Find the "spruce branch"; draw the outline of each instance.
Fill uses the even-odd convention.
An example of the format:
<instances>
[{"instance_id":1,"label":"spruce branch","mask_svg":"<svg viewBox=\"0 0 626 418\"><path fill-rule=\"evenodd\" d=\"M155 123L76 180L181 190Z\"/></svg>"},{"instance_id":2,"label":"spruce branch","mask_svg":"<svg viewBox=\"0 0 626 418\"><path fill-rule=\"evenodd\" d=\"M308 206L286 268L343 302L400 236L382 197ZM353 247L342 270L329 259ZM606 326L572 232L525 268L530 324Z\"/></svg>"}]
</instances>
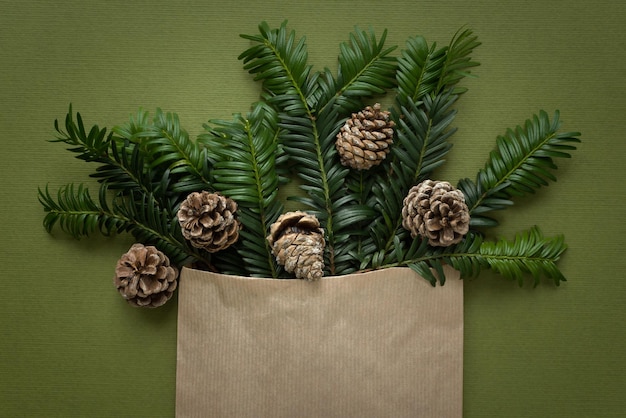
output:
<instances>
[{"instance_id":1,"label":"spruce branch","mask_svg":"<svg viewBox=\"0 0 626 418\"><path fill-rule=\"evenodd\" d=\"M191 139L186 131L181 126L177 113L164 112L158 108L152 122L147 124L148 113L140 113L136 119L132 119L128 125L114 128L115 132L127 141L137 144L145 155L146 163L146 169L160 175L169 177L167 195L173 195L211 188L209 177L210 169L208 165L207 150Z\"/></svg>"},{"instance_id":2,"label":"spruce branch","mask_svg":"<svg viewBox=\"0 0 626 418\"><path fill-rule=\"evenodd\" d=\"M137 189L150 192L153 186L150 176L145 172L143 157L135 144L114 137L113 132L106 134L106 128L101 129L95 124L87 134L81 115L77 112L75 122L71 104L65 120L65 132L61 129L57 120L55 120L55 130L59 133L58 137L50 142L62 142L72 146L69 151L77 153L76 158L89 162L99 163L99 167L90 176L98 179L99 183L106 182L109 188L122 190Z\"/></svg>"},{"instance_id":3,"label":"spruce branch","mask_svg":"<svg viewBox=\"0 0 626 418\"><path fill-rule=\"evenodd\" d=\"M452 108L458 97L448 91L432 98L426 96L422 102L415 103L410 99L401 109L401 115L393 114L397 127L397 146L392 149L394 169L398 170L397 177L404 182L403 186L407 189L429 177L434 170L445 162L444 158L452 147L448 140L457 131L451 125L456 115L456 110Z\"/></svg>"},{"instance_id":4,"label":"spruce branch","mask_svg":"<svg viewBox=\"0 0 626 418\"><path fill-rule=\"evenodd\" d=\"M406 49L402 50L398 62L398 68L396 76L397 82L397 101L402 107L410 100L415 103L419 101L425 96L437 91L443 65L446 59L446 48L437 48L436 42L429 46L424 37L420 36L408 38L406 45Z\"/></svg>"},{"instance_id":5,"label":"spruce branch","mask_svg":"<svg viewBox=\"0 0 626 418\"><path fill-rule=\"evenodd\" d=\"M390 157L382 165L382 170L373 174L376 178L368 201L380 211L379 219L373 221L371 237L359 245L368 252L378 247L378 255L369 258L369 262L385 263L394 257L395 243L407 239L407 234L401 227L401 204L410 187L429 177L435 169L445 162L444 158L452 146L449 139L457 130L450 127L456 113L452 107L464 89L457 86L460 80L469 73L470 68L479 65L470 58L473 51L480 44L470 29L456 33L447 47L437 48L436 42L430 46L422 36L410 38L397 61L396 82L396 108L391 109L396 126L396 136ZM367 262L365 253L361 252L359 258L362 264ZM349 190L354 190L355 186L348 186Z\"/></svg>"},{"instance_id":6,"label":"spruce branch","mask_svg":"<svg viewBox=\"0 0 626 418\"><path fill-rule=\"evenodd\" d=\"M130 115L128 120L125 124L114 126L111 131L121 138L126 139L134 143L139 143L141 142L139 138L144 133L153 129L154 125L153 121L150 116L150 113L142 108L140 108L135 115Z\"/></svg>"},{"instance_id":7,"label":"spruce branch","mask_svg":"<svg viewBox=\"0 0 626 418\"><path fill-rule=\"evenodd\" d=\"M133 191L149 194L154 193L158 198L162 198L170 181L167 172L159 178L154 170L150 170L145 159L147 154L132 139L115 136L115 129L107 135L106 128L101 129L95 124L87 133L80 113L76 112L76 122L71 105L65 120L65 130L61 129L57 120L55 120L55 129L60 135L50 142L62 142L72 146L68 150L77 153L76 157L84 161L97 163L99 167L89 176L97 179L100 183L105 184L108 189L115 190L128 194Z\"/></svg>"},{"instance_id":8,"label":"spruce branch","mask_svg":"<svg viewBox=\"0 0 626 418\"><path fill-rule=\"evenodd\" d=\"M471 30L468 29L455 33L448 46L438 49L436 42L429 46L424 37L420 36L412 37L407 40L405 48L398 59L397 84L397 101L400 106L405 106L409 99L416 103L428 95L436 95L450 89L452 95L460 95L467 89L456 86L461 79L470 74L470 68L480 65L471 59L471 52L481 44Z\"/></svg>"},{"instance_id":9,"label":"spruce branch","mask_svg":"<svg viewBox=\"0 0 626 418\"><path fill-rule=\"evenodd\" d=\"M535 287L539 284L542 277L552 279L556 286L566 279L558 268L556 264L560 257L567 247L562 236L550 237L544 237L538 227L534 227L528 230L518 233L512 241L501 239L497 241L486 241L482 234L470 233L457 245L447 248L434 248L427 245L427 240L415 239L409 249L400 247L403 254L398 256L398 260L380 267L385 268L399 266L408 266L430 282L434 286L437 282L445 284L445 276L443 272L443 264L450 265L461 273L461 278L467 278L475 276L482 270L491 269L500 274L507 279L516 280L521 287L524 283L526 277L531 275Z\"/></svg>"},{"instance_id":10,"label":"spruce branch","mask_svg":"<svg viewBox=\"0 0 626 418\"><path fill-rule=\"evenodd\" d=\"M95 172L90 176L97 179L102 183L106 183L108 188L112 190L119 190L126 194L132 191L140 191L144 193L151 193L157 190L161 184L159 180L155 178L155 172L147 168L144 159L144 155L141 151L138 145L125 141L123 142L115 140L110 143L109 157L108 161L97 168Z\"/></svg>"},{"instance_id":11,"label":"spruce branch","mask_svg":"<svg viewBox=\"0 0 626 418\"><path fill-rule=\"evenodd\" d=\"M55 199L47 187L43 190L39 189L39 200L46 213L43 221L45 229L50 233L57 224L63 231L78 239L89 236L96 232L109 236L129 231L139 242L155 245L169 257L173 263L180 265L191 260L198 261L210 266L209 259L187 245L179 230L172 221L173 217L171 208L160 208L151 194L132 192L130 198L119 193L115 195L111 204L107 200L107 184L101 184L98 201L93 200L87 188L82 184L68 184L59 189Z\"/></svg>"},{"instance_id":12,"label":"spruce branch","mask_svg":"<svg viewBox=\"0 0 626 418\"><path fill-rule=\"evenodd\" d=\"M46 213L43 224L47 232L51 233L55 225L59 225L60 229L77 239L88 236L97 231L106 236L113 235L127 230L129 226L128 220L113 216L106 216L111 213L106 200L106 188L103 187L99 197L99 202L95 202L91 197L87 187L80 183L77 188L74 184L68 184L58 189L55 201L47 185L44 190L38 188L38 198Z\"/></svg>"},{"instance_id":13,"label":"spruce branch","mask_svg":"<svg viewBox=\"0 0 626 418\"><path fill-rule=\"evenodd\" d=\"M356 242L350 238L357 233L359 222L370 218L373 213L372 208L358 203L353 197L345 191L345 180L351 170L340 164L334 144L341 122L332 111L332 107L328 107L313 120L291 117L282 118L280 125L284 133L281 137L288 155L297 168L297 175L304 181L301 187L308 196L298 196L293 199L307 206L312 213L316 215L322 224L326 235L326 265L330 275L345 274L357 268L350 253ZM301 127L310 127L306 132L300 132Z\"/></svg>"},{"instance_id":14,"label":"spruce branch","mask_svg":"<svg viewBox=\"0 0 626 418\"><path fill-rule=\"evenodd\" d=\"M470 29L466 29L457 31L446 50L445 59L441 71L441 75L437 87L436 92L440 92L452 88L452 94L459 95L468 90L466 88L457 86L460 80L471 74L471 68L478 66L478 62L472 60L470 56L474 49L480 45L478 38Z\"/></svg>"},{"instance_id":15,"label":"spruce branch","mask_svg":"<svg viewBox=\"0 0 626 418\"><path fill-rule=\"evenodd\" d=\"M396 58L389 55L397 46L385 48L385 42L388 32L384 31L378 42L372 28L368 32L361 30L357 27L354 32L349 35L349 41L340 44L340 49L336 80L329 71L324 72L320 80L320 91L327 92L322 97L319 107L321 112L325 105L332 104L341 115L347 115L364 107L363 99L384 94L389 89L395 86Z\"/></svg>"},{"instance_id":16,"label":"spruce branch","mask_svg":"<svg viewBox=\"0 0 626 418\"><path fill-rule=\"evenodd\" d=\"M557 169L554 158L571 158L570 151L577 149L573 144L580 142L580 132L559 133L559 112L556 110L552 122L544 110L527 120L523 126L518 126L514 129L508 129L505 135L497 136L496 149L491 152L485 167L478 172L475 182L467 178L459 181L458 187L465 195L472 219L471 226L496 226L498 221L484 214L491 211L503 209L513 204L512 198L534 193L537 188L548 185L549 181L557 181L552 171Z\"/></svg>"},{"instance_id":17,"label":"spruce branch","mask_svg":"<svg viewBox=\"0 0 626 418\"><path fill-rule=\"evenodd\" d=\"M245 70L255 75L255 80L262 82L264 96L268 102L289 115L312 116L312 109L315 104L308 102L314 98L318 83L309 83L308 81L312 66L307 64L308 54L304 37L296 42L295 31L287 32L287 24L285 20L278 29L271 29L265 21L259 25L259 35L239 35L243 38L251 41L255 44L240 54L238 58L243 61Z\"/></svg>"},{"instance_id":18,"label":"spruce branch","mask_svg":"<svg viewBox=\"0 0 626 418\"><path fill-rule=\"evenodd\" d=\"M204 126L206 132L199 139L203 145L212 150L210 157L213 163L212 178L213 188L238 202L238 216L244 227L240 233L240 241L236 247L240 258L234 262L240 264L243 259L248 275L263 277L278 277L279 270L271 251L270 246L265 238L271 225L283 211L283 207L278 199L279 177L279 166L284 163L284 154L278 144L278 117L275 111L265 103L260 102L255 104L246 117L235 115L234 121L214 120Z\"/></svg>"},{"instance_id":19,"label":"spruce branch","mask_svg":"<svg viewBox=\"0 0 626 418\"><path fill-rule=\"evenodd\" d=\"M44 225L49 232L56 224L76 238L87 236L97 230L106 236L127 231L142 243L157 245L175 264L193 260L208 266L211 262L207 256L188 246L174 221L174 209L184 190L197 190L207 186L208 168L205 156L207 152L199 148L180 127L176 114L165 114L159 110L151 123L148 118L148 113L141 110L127 125L113 128L110 134L95 125L87 132L79 112L73 117L71 105L65 123L65 132L55 120L55 127L60 136L53 142L63 142L73 146L69 150L78 154L76 158L100 164L90 176L100 181L99 200L94 202L85 186L66 185L59 190L55 201L47 188L39 191L39 199L47 213L44 219ZM109 191L113 191L112 204L107 201Z\"/></svg>"},{"instance_id":20,"label":"spruce branch","mask_svg":"<svg viewBox=\"0 0 626 418\"><path fill-rule=\"evenodd\" d=\"M108 150L112 141L112 133L107 135L107 128L100 129L97 124L92 127L87 134L81 114L77 112L75 121L71 103L65 118L64 129L60 126L58 119L54 121L54 127L58 134L56 138L49 140L51 142L64 142L72 147L67 149L78 154L76 158L89 162L94 162L105 163L109 162L108 154Z\"/></svg>"},{"instance_id":21,"label":"spruce branch","mask_svg":"<svg viewBox=\"0 0 626 418\"><path fill-rule=\"evenodd\" d=\"M210 269L211 265L211 259L208 253L190 246L183 236L175 216L174 208L170 206L164 207L160 206L152 194L133 193L128 197L118 195L114 197L112 205L112 214L127 220L129 224L127 229L135 238L139 242L149 245L154 245L167 255L171 261L179 266L192 262L196 263Z\"/></svg>"},{"instance_id":22,"label":"spruce branch","mask_svg":"<svg viewBox=\"0 0 626 418\"><path fill-rule=\"evenodd\" d=\"M328 274L344 274L352 268L349 250L351 246L350 238L353 223L364 219L371 213L371 209L357 205L344 192L344 180L349 170L340 164L334 142L341 123L331 104L320 111L315 110L319 97L320 83L314 82L320 79L317 73L310 75L311 67L306 63L307 55L304 38L296 42L295 32L287 32L286 21L277 29L272 30L265 22L259 26L260 36L241 35L256 43L238 57L244 61L244 69L255 75L255 79L262 82L267 102L275 108L279 114L280 140L292 164L297 167L297 174L303 181L302 188L308 196L293 199L307 205L322 223L326 236L326 265Z\"/></svg>"},{"instance_id":23,"label":"spruce branch","mask_svg":"<svg viewBox=\"0 0 626 418\"><path fill-rule=\"evenodd\" d=\"M433 97L424 96L424 101L416 103L409 99L405 100L407 105L401 108L402 115L393 113L397 128L396 142L392 148L389 168L386 172L380 173L371 191L375 197L375 206L380 212L378 219L371 227L372 235L376 243L376 247L383 251L386 256L379 259L381 263L388 263L396 239L404 240L408 237L402 226L402 202L411 187L428 177L432 171L443 163L445 157L452 145L448 141L456 129L450 127L456 113L452 106L457 98L449 92Z\"/></svg>"},{"instance_id":24,"label":"spruce branch","mask_svg":"<svg viewBox=\"0 0 626 418\"><path fill-rule=\"evenodd\" d=\"M534 286L538 285L542 276L552 279L557 286L562 281L566 281L566 279L558 268L556 264L562 254L567 248L562 235L550 238L544 238L537 226L527 231L517 234L513 241L500 240L496 242L483 242L480 248L480 254L491 269L501 274L508 279L517 280L521 287L524 282L524 275L530 274L534 279Z\"/></svg>"}]
</instances>

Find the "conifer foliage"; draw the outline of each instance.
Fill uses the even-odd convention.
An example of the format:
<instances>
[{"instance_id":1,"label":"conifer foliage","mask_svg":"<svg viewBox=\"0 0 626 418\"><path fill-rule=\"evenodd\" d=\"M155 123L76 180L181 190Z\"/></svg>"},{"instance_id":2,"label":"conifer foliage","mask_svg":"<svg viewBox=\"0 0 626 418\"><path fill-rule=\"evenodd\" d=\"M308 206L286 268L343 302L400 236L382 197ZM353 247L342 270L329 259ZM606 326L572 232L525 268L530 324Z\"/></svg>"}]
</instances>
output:
<instances>
[{"instance_id":1,"label":"conifer foliage","mask_svg":"<svg viewBox=\"0 0 626 418\"><path fill-rule=\"evenodd\" d=\"M556 264L566 247L562 237L545 238L537 227L518 234L513 241L490 240L484 231L498 223L488 213L504 209L555 179L556 159L568 157L579 141L577 132L560 133L559 112L551 118L542 110L517 127L496 138L495 147L474 179L464 178L458 182L471 216L469 233L459 242L447 247L432 247L424 237L412 237L402 226L402 201L413 186L434 176L452 146L456 102L467 89L459 84L478 64L471 56L480 43L471 29L460 30L442 47L419 36L409 37L403 49L394 56L395 46L386 46L387 30L378 38L373 30L355 29L339 47L337 69L316 70L308 60L306 39L289 30L285 21L275 29L262 22L256 35L240 35L249 45L239 56L244 68L261 84L260 100L245 114L235 114L232 120L210 120L196 139L182 129L178 115L157 110L153 117L142 109L125 124L108 131L95 125L87 130L80 114L70 107L63 126L55 122L58 135L53 141L64 143L77 158L96 165L92 175L100 184L96 199L83 184L67 184L54 193L47 187L39 190L39 199L45 211L44 226L49 232L56 226L79 239L97 232L107 235L130 232L138 242L157 247L178 267L189 265L230 274L279 278L293 277L277 263L266 238L272 224L285 212L279 189L294 176L298 176L301 192L289 198L319 220L324 236L324 275L341 275L369 269L408 266L433 283L444 283L443 264L450 264L465 277L476 276L482 269L491 269L521 284L529 276L537 283L544 276L558 284L565 279ZM218 193L236 201L242 226L237 243L219 253L210 253L194 247L184 239L175 215L188 194L201 191ZM392 94L395 100L389 109L394 131L393 142L384 160L368 170L354 170L342 164L334 142L349 116L373 104L383 94Z\"/></svg>"}]
</instances>

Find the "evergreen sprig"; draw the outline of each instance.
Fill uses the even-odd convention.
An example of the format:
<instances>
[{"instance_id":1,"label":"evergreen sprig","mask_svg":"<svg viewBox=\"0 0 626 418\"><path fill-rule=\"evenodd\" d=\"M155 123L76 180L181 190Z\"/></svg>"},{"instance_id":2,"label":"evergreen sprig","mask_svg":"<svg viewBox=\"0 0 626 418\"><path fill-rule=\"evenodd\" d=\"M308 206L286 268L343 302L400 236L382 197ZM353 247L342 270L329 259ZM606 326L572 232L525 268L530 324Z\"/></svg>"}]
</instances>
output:
<instances>
[{"instance_id":1,"label":"evergreen sprig","mask_svg":"<svg viewBox=\"0 0 626 418\"><path fill-rule=\"evenodd\" d=\"M44 226L49 233L58 224L61 229L78 239L89 236L96 232L109 236L128 231L140 242L156 246L168 254L173 263L181 265L187 262L194 261L210 265L209 259L187 245L173 219L171 207L164 210L156 205L155 200L151 194L131 192L132 198L125 198L119 192L110 204L107 200L107 184L101 185L98 201L93 200L86 186L82 184L76 185L70 183L60 188L55 199L47 187L43 190L39 189L39 199L46 213L44 220Z\"/></svg>"},{"instance_id":2,"label":"evergreen sprig","mask_svg":"<svg viewBox=\"0 0 626 418\"><path fill-rule=\"evenodd\" d=\"M466 178L459 181L458 187L465 195L470 212L472 226L496 226L498 221L484 214L492 211L503 209L513 204L512 198L534 193L537 188L548 185L549 181L557 181L552 171L556 169L555 158L571 158L570 151L577 149L574 143L580 143L579 132L558 133L560 125L558 110L552 120L544 110L538 114L527 120L523 126L518 126L514 129L508 129L505 135L497 137L495 150L491 152L485 167L478 172L475 182Z\"/></svg>"},{"instance_id":3,"label":"evergreen sprig","mask_svg":"<svg viewBox=\"0 0 626 418\"><path fill-rule=\"evenodd\" d=\"M158 110L153 122L149 121L147 112L141 111L125 126L115 127L108 135L105 127L101 129L96 125L87 131L79 112L75 118L70 105L63 131L55 120L55 127L59 135L51 142L62 142L71 146L68 150L77 154L77 158L98 164L90 176L96 178L100 184L98 200L92 199L85 184L68 184L59 189L55 198L47 187L39 192L39 199L45 210L44 227L51 232L55 224L76 238L86 237L97 232L107 236L124 232L132 234L138 241L148 245L155 245L167 254L174 263L181 265L188 262L195 262L206 267L211 265L210 256L190 246L183 237L175 219L177 204L185 197L180 193L191 186L195 190L210 186L203 175L208 169L205 154L196 144L190 145L186 132L180 128L178 117L174 114L165 114Z\"/></svg>"},{"instance_id":4,"label":"evergreen sprig","mask_svg":"<svg viewBox=\"0 0 626 418\"><path fill-rule=\"evenodd\" d=\"M262 82L264 97L268 102L291 116L311 116L314 105L314 94L318 85L308 82L312 66L307 63L308 53L304 37L296 41L295 31L287 31L286 21L277 29L271 29L265 21L259 25L259 35L248 35L242 34L241 37L252 41L254 45L239 55L239 59L243 61L245 70L255 75L255 80Z\"/></svg>"},{"instance_id":5,"label":"evergreen sprig","mask_svg":"<svg viewBox=\"0 0 626 418\"><path fill-rule=\"evenodd\" d=\"M94 162L99 164L92 176L102 183L106 183L108 188L122 190L140 189L145 193L150 193L154 188L153 180L146 172L142 155L133 143L116 138L112 132L108 134L106 128L99 129L98 125L93 125L88 133L85 128L81 114L77 112L75 121L71 104L65 119L65 131L60 128L58 120L54 122L58 136L50 142L62 142L71 146L68 150L77 154L76 158L89 162Z\"/></svg>"},{"instance_id":6,"label":"evergreen sprig","mask_svg":"<svg viewBox=\"0 0 626 418\"><path fill-rule=\"evenodd\" d=\"M112 134L107 134L107 128L100 129L98 125L95 125L87 132L80 113L76 112L76 120L74 120L74 114L70 103L68 112L65 117L64 130L60 125L58 119L53 123L58 136L48 141L53 142L62 142L72 147L67 149L72 152L77 153L76 158L89 162L96 162L105 163L109 161L108 152L112 139Z\"/></svg>"},{"instance_id":7,"label":"evergreen sprig","mask_svg":"<svg viewBox=\"0 0 626 418\"><path fill-rule=\"evenodd\" d=\"M223 193L239 203L238 216L244 227L240 233L240 240L236 247L239 257L222 263L222 268L228 271L236 271L243 260L249 275L263 277L279 277L280 271L266 239L270 226L283 211L283 206L278 198L280 166L285 164L284 154L278 143L278 117L274 109L262 102L255 104L247 116L236 115L233 121L214 120L205 126L205 133L199 137L199 141L208 150L212 164L212 184L215 190ZM228 261L234 262L237 266L232 266Z\"/></svg>"},{"instance_id":8,"label":"evergreen sprig","mask_svg":"<svg viewBox=\"0 0 626 418\"><path fill-rule=\"evenodd\" d=\"M260 36L241 35L256 43L238 57L244 61L244 69L255 75L256 80L262 81L264 96L269 104L275 107L279 115L281 132L280 139L291 162L297 169L296 173L303 181L302 188L308 195L294 198L309 208L325 226L327 270L328 274L345 274L355 269L350 251L353 244L350 238L358 229L354 226L372 215L371 208L357 203L345 191L345 179L350 171L339 163L335 146L335 137L343 121L339 117L337 109L345 107L340 99L354 95L356 90L368 94L379 93L391 81L390 72L394 65L387 56L391 49L384 49L383 40L377 43L374 34L367 35L363 31L353 35L351 44L342 44L342 54L340 60L344 69L343 75L336 80L326 70L325 77L320 77L320 73L311 73L311 66L307 64L308 55L303 37L297 42L294 31L288 32L285 21L277 30L271 30L265 22L259 26Z\"/></svg>"},{"instance_id":9,"label":"evergreen sprig","mask_svg":"<svg viewBox=\"0 0 626 418\"><path fill-rule=\"evenodd\" d=\"M139 146L148 159L146 166L146 171L162 173L168 177L167 191L169 195L180 196L182 193L205 189L211 189L207 151L190 138L186 130L182 129L178 114L167 112L167 114L158 108L152 122L148 122L149 116L147 112L141 110L135 118L131 118L128 125L115 127L113 131L122 138L129 142Z\"/></svg>"},{"instance_id":10,"label":"evergreen sprig","mask_svg":"<svg viewBox=\"0 0 626 418\"><path fill-rule=\"evenodd\" d=\"M320 90L326 92L326 96L321 96L318 105L321 109L328 104L332 104L341 116L349 114L364 107L364 99L370 99L375 96L384 94L389 89L395 87L396 63L397 59L389 54L396 49L396 46L384 47L387 33L386 29L378 42L374 30L364 31L357 28L354 32L349 35L349 41L341 43L336 77L327 69L320 78Z\"/></svg>"},{"instance_id":11,"label":"evergreen sprig","mask_svg":"<svg viewBox=\"0 0 626 418\"><path fill-rule=\"evenodd\" d=\"M183 237L175 217L175 213L172 207L158 207L156 200L152 194L141 194L127 198L119 196L113 200L112 209L112 215L125 218L128 222L127 231L131 233L137 241L149 245L154 245L170 257L171 262L177 265L193 262L206 267L211 265L209 254L197 250L190 246Z\"/></svg>"},{"instance_id":12,"label":"evergreen sprig","mask_svg":"<svg viewBox=\"0 0 626 418\"><path fill-rule=\"evenodd\" d=\"M75 185L71 183L59 188L55 199L49 190L48 186L43 190L39 188L39 200L43 207L46 214L43 221L43 225L48 232L52 232L54 226L58 224L61 229L77 239L88 236L97 231L108 236L127 230L129 225L128 220L113 216L107 216L112 214L106 199L106 188L102 188L98 203L93 200L87 188L83 184Z\"/></svg>"},{"instance_id":13,"label":"evergreen sprig","mask_svg":"<svg viewBox=\"0 0 626 418\"><path fill-rule=\"evenodd\" d=\"M372 244L365 244L363 250L370 254L373 246L379 254L372 260L374 268L389 262L398 240L402 241L406 239L407 233L402 227L402 203L410 188L430 176L434 169L444 163L444 157L452 146L448 141L457 129L450 127L457 111L452 108L457 98L449 92L431 98L428 94L422 102L416 103L410 98L406 100L406 107L401 107L402 115L395 115L397 136L391 154L389 169L374 181L372 189L373 198L372 204L380 213L371 225Z\"/></svg>"},{"instance_id":14,"label":"evergreen sprig","mask_svg":"<svg viewBox=\"0 0 626 418\"><path fill-rule=\"evenodd\" d=\"M111 190L115 190L127 196L134 192L142 194L152 194L159 204L166 205L190 184L193 189L209 186L201 175L193 176L198 170L185 177L181 173L192 164L175 151L189 142L184 131L180 131L177 116L169 114L165 116L158 110L154 122L150 122L148 113L142 110L126 125L114 127L107 135L107 129L94 125L87 132L80 113L76 112L76 120L71 105L65 119L65 130L61 129L57 119L54 126L59 135L50 142L62 142L72 146L67 150L77 153L76 157L87 162L95 162L98 166L90 175ZM164 152L177 158L170 166L155 164ZM196 151L194 163L202 168L202 173L207 173L206 159ZM168 148L158 143L170 140L175 144Z\"/></svg>"},{"instance_id":15,"label":"evergreen sprig","mask_svg":"<svg viewBox=\"0 0 626 418\"><path fill-rule=\"evenodd\" d=\"M462 94L467 89L457 86L458 82L470 73L471 68L480 65L471 59L471 52L481 44L471 30L467 29L454 35L448 47L438 48L436 42L429 45L423 36L412 37L407 40L405 48L398 59L397 84L397 101L400 106L406 106L408 101L417 102L427 95L436 95L451 89L451 94L456 95Z\"/></svg>"},{"instance_id":16,"label":"evergreen sprig","mask_svg":"<svg viewBox=\"0 0 626 418\"><path fill-rule=\"evenodd\" d=\"M552 279L556 285L566 280L556 264L560 257L567 247L562 235L550 238L544 238L537 226L528 231L519 233L513 241L507 241L503 239L493 242L487 241L483 242L480 248L480 255L490 268L508 278L517 280L521 287L524 282L524 277L527 273L533 276L535 287L543 276ZM455 262L450 260L454 267Z\"/></svg>"},{"instance_id":17,"label":"evergreen sprig","mask_svg":"<svg viewBox=\"0 0 626 418\"><path fill-rule=\"evenodd\" d=\"M452 89L452 94L459 95L467 91L467 87L459 87L458 83L464 78L471 75L471 68L478 66L479 62L471 60L471 55L476 47L480 46L481 43L477 40L479 38L469 29L460 30L455 34L446 50L445 57L441 71L441 75L439 79L435 93L439 93L448 89Z\"/></svg>"},{"instance_id":18,"label":"evergreen sprig","mask_svg":"<svg viewBox=\"0 0 626 418\"><path fill-rule=\"evenodd\" d=\"M444 264L448 264L460 272L462 278L474 277L482 270L490 268L507 279L516 280L521 287L524 283L525 275L532 275L534 286L539 284L542 277L551 278L557 286L566 279L555 264L567 247L562 236L550 237L544 237L539 228L535 226L529 230L518 233L512 241L501 239L495 242L486 240L483 235L475 232L468 234L463 241L452 247L443 249L429 247L426 240L414 240L410 248L404 248L399 240L394 251L397 260L382 267L408 266L426 279L433 285L445 283Z\"/></svg>"},{"instance_id":19,"label":"evergreen sprig","mask_svg":"<svg viewBox=\"0 0 626 418\"><path fill-rule=\"evenodd\" d=\"M459 81L470 73L470 69L479 64L470 58L473 51L480 43L470 29L456 33L448 46L439 49L436 43L430 45L420 36L410 38L397 61L396 82L396 107L392 108L392 116L396 126L396 135L390 155L382 165L382 170L360 175L354 180L349 180L348 189L355 195L370 206L377 208L378 212L369 222L370 237L362 239L355 254L363 266L379 267L393 259L397 245L407 239L407 233L401 226L402 201L412 186L429 177L435 169L445 162L445 156L453 145L448 141L457 130L451 126L456 114L453 106L464 89L457 86Z\"/></svg>"},{"instance_id":20,"label":"evergreen sprig","mask_svg":"<svg viewBox=\"0 0 626 418\"><path fill-rule=\"evenodd\" d=\"M58 121L55 121L55 129L59 135L50 142L62 142L72 146L67 150L77 153L76 157L87 162L95 162L99 166L89 175L97 179L101 186L100 203L106 203L106 190L115 190L117 194L127 196L139 196L148 195L160 201L154 203L158 206L169 205L168 201L164 198L169 181L168 174L158 177L156 172L146 168L145 153L141 151L140 146L126 138L116 137L113 131L106 135L106 128L101 129L95 124L87 133L80 113L76 112L76 122L70 105L65 121L65 132L60 128ZM60 195L68 199L73 189L66 187ZM78 187L77 192L87 193L86 188ZM86 195L79 193L82 198L81 202L87 202ZM91 231L91 228L85 227L83 231ZM91 218L85 217L85 223Z\"/></svg>"}]
</instances>

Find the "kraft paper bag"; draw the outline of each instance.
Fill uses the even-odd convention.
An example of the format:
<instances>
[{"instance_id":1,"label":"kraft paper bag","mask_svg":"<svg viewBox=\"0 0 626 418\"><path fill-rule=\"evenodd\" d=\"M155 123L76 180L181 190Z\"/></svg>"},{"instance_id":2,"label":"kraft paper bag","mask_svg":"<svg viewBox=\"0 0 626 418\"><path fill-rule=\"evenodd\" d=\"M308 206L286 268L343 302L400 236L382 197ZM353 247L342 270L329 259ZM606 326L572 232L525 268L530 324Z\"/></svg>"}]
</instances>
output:
<instances>
[{"instance_id":1,"label":"kraft paper bag","mask_svg":"<svg viewBox=\"0 0 626 418\"><path fill-rule=\"evenodd\" d=\"M393 268L364 273L324 278L317 282L237 277L184 268L181 273L179 294L176 393L176 417L395 417L462 417L463 315L463 285L456 270L446 268L446 285L434 287L409 268Z\"/></svg>"}]
</instances>

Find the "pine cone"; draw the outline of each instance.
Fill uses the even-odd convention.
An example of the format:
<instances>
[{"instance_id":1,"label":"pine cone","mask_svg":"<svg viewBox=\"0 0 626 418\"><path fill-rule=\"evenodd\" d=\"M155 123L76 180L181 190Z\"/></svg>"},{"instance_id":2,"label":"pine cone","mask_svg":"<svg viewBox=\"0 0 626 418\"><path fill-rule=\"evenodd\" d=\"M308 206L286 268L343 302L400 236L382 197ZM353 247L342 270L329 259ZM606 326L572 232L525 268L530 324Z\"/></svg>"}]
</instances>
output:
<instances>
[{"instance_id":1,"label":"pine cone","mask_svg":"<svg viewBox=\"0 0 626 418\"><path fill-rule=\"evenodd\" d=\"M368 169L379 164L385 159L393 140L395 122L389 120L390 112L380 110L380 104L376 103L373 107L369 106L357 113L353 113L351 118L347 120L337 135L336 146L343 165L359 170Z\"/></svg>"},{"instance_id":2,"label":"pine cone","mask_svg":"<svg viewBox=\"0 0 626 418\"><path fill-rule=\"evenodd\" d=\"M132 246L129 251L118 260L115 271L114 283L120 294L132 305L139 307L159 307L169 300L177 286L178 272L175 266L170 266L170 262L167 256L153 246L147 246L137 243Z\"/></svg>"},{"instance_id":3,"label":"pine cone","mask_svg":"<svg viewBox=\"0 0 626 418\"><path fill-rule=\"evenodd\" d=\"M218 193L210 193L206 191L191 193L181 204L177 214L178 219L183 235L194 247L204 249L211 253L223 250L238 240L241 225L236 216L237 205L235 201Z\"/></svg>"},{"instance_id":4,"label":"pine cone","mask_svg":"<svg viewBox=\"0 0 626 418\"><path fill-rule=\"evenodd\" d=\"M447 246L458 243L469 230L470 215L463 193L446 181L438 181L426 180L411 188L403 203L402 215L404 228L410 231L412 237L419 235L429 240L429 244L433 246Z\"/></svg>"},{"instance_id":5,"label":"pine cone","mask_svg":"<svg viewBox=\"0 0 626 418\"><path fill-rule=\"evenodd\" d=\"M325 242L324 233L317 218L314 216L301 211L283 213L270 228L270 234L266 237L272 248L272 252L279 264L284 266L287 272L294 273L297 278L304 279L311 281L317 280L323 276L324 261L323 259Z\"/></svg>"}]
</instances>

